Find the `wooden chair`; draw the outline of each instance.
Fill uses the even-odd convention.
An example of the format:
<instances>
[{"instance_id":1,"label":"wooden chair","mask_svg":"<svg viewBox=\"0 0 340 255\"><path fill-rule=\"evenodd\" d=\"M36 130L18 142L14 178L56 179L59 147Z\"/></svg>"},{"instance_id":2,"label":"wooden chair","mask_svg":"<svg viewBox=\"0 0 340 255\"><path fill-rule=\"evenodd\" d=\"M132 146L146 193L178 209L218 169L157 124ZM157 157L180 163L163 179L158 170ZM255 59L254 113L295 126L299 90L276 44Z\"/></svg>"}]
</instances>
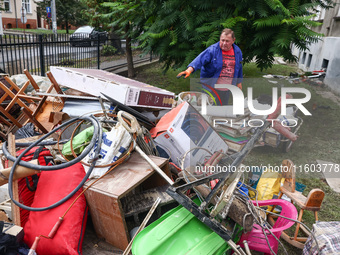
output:
<instances>
[{"instance_id":1,"label":"wooden chair","mask_svg":"<svg viewBox=\"0 0 340 255\"><path fill-rule=\"evenodd\" d=\"M318 221L318 211L320 211L321 206L325 193L320 189L312 189L306 198L301 192L295 190L295 170L293 162L290 160L283 160L282 165L283 166L282 177L285 178L284 184L280 188L281 193L279 197L280 198L285 194L292 202L300 208L298 219L301 223L304 210L308 210L314 212L315 221ZM296 223L295 235L291 237L284 232L282 234L282 238L289 243L298 248L303 249L305 243L308 237L298 237L298 233L300 228L308 235L308 231L299 223Z\"/></svg>"},{"instance_id":2,"label":"wooden chair","mask_svg":"<svg viewBox=\"0 0 340 255\"><path fill-rule=\"evenodd\" d=\"M65 102L65 98L61 97L59 98L55 98L54 101L49 101L47 96L41 96L33 97L25 95L19 95L19 98L23 98L27 99L28 98L40 101L34 108L34 111L31 113L24 109L23 111L30 121L38 127L43 133L47 133L54 128L55 125L51 121L51 113L58 112L62 110ZM45 73L51 82L51 84L45 93L50 93L54 90L59 94L64 94L53 76L51 72ZM39 88L35 81L28 71L24 69L24 72L31 83L37 92L39 92Z\"/></svg>"},{"instance_id":3,"label":"wooden chair","mask_svg":"<svg viewBox=\"0 0 340 255\"><path fill-rule=\"evenodd\" d=\"M0 112L7 118L5 118L0 115L0 123L2 123L8 127L7 134L1 135L4 139L10 131L15 133L15 131L23 126L28 122L32 122L41 132L46 134L55 126L53 122L50 122L50 113L54 112L58 112L62 110L65 100L62 96L59 100L49 101L47 96L27 96L24 91L28 86L31 83L34 89L39 92L39 87L33 78L27 70L23 70L29 81L28 80L21 89L8 77L4 77L10 86L9 88L0 81L0 87L4 92L3 96L0 99L0 103L4 102L7 98L12 99L5 109L0 105ZM51 93L53 89L59 94L63 94L63 93L56 81L49 71L47 75L51 82L51 84L45 93ZM21 107L21 114L16 118L12 116L9 112L16 103Z\"/></svg>"},{"instance_id":4,"label":"wooden chair","mask_svg":"<svg viewBox=\"0 0 340 255\"><path fill-rule=\"evenodd\" d=\"M5 117L0 117L0 121L7 126L10 127L8 132L10 132L13 127L15 126L19 128L23 127L23 123L22 118L24 114L22 112L16 119L10 112L12 108L15 104L17 104L31 114L32 112L27 103L28 102L32 102L32 100L24 101L22 101L19 97L19 95L24 94L24 90L28 87L29 83L27 81L21 89L6 76L5 79L10 86L11 87L7 87L4 83L0 82L0 88L3 92L3 94L1 98L0 99L0 103L2 103L6 100L10 99L11 100L9 104L4 108L0 105L0 111L3 115Z\"/></svg>"}]
</instances>

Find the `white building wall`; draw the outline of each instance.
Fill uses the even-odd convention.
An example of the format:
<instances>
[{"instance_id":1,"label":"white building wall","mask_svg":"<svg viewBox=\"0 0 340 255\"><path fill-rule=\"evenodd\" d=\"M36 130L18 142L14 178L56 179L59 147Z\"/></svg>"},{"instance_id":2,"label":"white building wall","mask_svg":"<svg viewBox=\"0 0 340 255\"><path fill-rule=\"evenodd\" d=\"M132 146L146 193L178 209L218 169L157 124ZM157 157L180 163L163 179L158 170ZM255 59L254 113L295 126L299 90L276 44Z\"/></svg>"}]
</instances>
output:
<instances>
[{"instance_id":1,"label":"white building wall","mask_svg":"<svg viewBox=\"0 0 340 255\"><path fill-rule=\"evenodd\" d=\"M336 93L340 94L340 37L326 37L322 40L317 43L310 46L308 51L302 51L302 52L295 48L293 50L293 54L299 57L298 67L306 72L309 71L321 70L322 68L326 68L326 77L324 81L326 85L330 87Z\"/></svg>"},{"instance_id":2,"label":"white building wall","mask_svg":"<svg viewBox=\"0 0 340 255\"><path fill-rule=\"evenodd\" d=\"M301 70L308 71L321 70L322 68L326 68L326 76L324 82L329 88L340 95L340 3L339 2L334 7L327 10L319 10L314 20L322 23L322 25L312 29L316 32L324 34L325 37L317 43L310 46L308 51L301 51L293 47L292 50L293 54L298 57L298 65ZM311 55L311 62L308 61Z\"/></svg>"}]
</instances>

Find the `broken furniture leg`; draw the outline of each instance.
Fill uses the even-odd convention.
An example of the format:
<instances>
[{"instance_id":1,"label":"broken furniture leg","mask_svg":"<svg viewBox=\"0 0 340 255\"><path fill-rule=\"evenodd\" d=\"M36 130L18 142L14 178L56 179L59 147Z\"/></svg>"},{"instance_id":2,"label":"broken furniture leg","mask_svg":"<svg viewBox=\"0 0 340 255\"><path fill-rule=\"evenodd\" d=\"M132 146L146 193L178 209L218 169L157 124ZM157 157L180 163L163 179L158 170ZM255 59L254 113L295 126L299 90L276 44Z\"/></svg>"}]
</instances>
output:
<instances>
[{"instance_id":1,"label":"broken furniture leg","mask_svg":"<svg viewBox=\"0 0 340 255\"><path fill-rule=\"evenodd\" d=\"M13 220L16 225L21 226L20 211L19 207L12 202L11 205L11 209ZM9 153L13 156L16 154L15 145L15 136L11 133L9 133L7 141L8 141L8 149ZM17 179L15 182L14 180L12 184L13 192L13 198L17 200L19 200L18 183ZM13 166L13 162L9 160L8 164L11 168Z\"/></svg>"},{"instance_id":2,"label":"broken furniture leg","mask_svg":"<svg viewBox=\"0 0 340 255\"><path fill-rule=\"evenodd\" d=\"M36 170L22 166L19 165L16 169L14 173L13 180L17 180L23 178L36 174L40 173L40 171L38 170ZM8 183L8 179L10 174L11 168L12 167L10 167L0 170L0 186L4 185L4 184ZM38 162L37 160L33 160L29 162L33 164L38 164Z\"/></svg>"}]
</instances>

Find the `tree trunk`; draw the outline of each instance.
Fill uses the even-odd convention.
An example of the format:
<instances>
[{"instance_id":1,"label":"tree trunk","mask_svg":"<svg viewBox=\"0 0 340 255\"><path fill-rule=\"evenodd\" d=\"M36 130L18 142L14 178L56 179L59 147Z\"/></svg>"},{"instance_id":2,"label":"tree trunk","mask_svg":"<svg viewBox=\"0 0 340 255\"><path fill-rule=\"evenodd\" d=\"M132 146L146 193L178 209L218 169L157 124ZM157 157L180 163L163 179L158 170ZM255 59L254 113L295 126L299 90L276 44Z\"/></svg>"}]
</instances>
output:
<instances>
[{"instance_id":1,"label":"tree trunk","mask_svg":"<svg viewBox=\"0 0 340 255\"><path fill-rule=\"evenodd\" d=\"M129 78L133 78L135 76L135 72L133 64L133 60L131 44L131 38L128 37L130 36L126 36L126 54L127 58L128 72L128 76ZM129 29L129 25L127 25L125 29L126 34L127 33Z\"/></svg>"},{"instance_id":2,"label":"tree trunk","mask_svg":"<svg viewBox=\"0 0 340 255\"><path fill-rule=\"evenodd\" d=\"M116 33L114 28L111 28L110 33L109 31L109 36L110 42L113 47L117 49L116 54L123 54L125 53L123 49L122 48L121 41L121 37Z\"/></svg>"},{"instance_id":3,"label":"tree trunk","mask_svg":"<svg viewBox=\"0 0 340 255\"><path fill-rule=\"evenodd\" d=\"M66 34L69 34L69 24L67 18L66 21Z\"/></svg>"}]
</instances>

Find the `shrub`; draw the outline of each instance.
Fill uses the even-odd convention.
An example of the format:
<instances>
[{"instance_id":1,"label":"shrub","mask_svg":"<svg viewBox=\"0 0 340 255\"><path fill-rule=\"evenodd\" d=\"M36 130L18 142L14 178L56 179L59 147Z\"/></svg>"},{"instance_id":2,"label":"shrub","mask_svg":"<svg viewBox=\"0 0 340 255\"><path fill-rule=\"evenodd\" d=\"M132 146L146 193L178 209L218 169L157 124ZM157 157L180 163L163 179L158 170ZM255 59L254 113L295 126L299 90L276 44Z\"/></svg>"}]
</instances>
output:
<instances>
[{"instance_id":1,"label":"shrub","mask_svg":"<svg viewBox=\"0 0 340 255\"><path fill-rule=\"evenodd\" d=\"M104 45L102 49L101 50L101 55L104 56L109 56L114 55L117 51L117 49L111 45Z\"/></svg>"}]
</instances>

